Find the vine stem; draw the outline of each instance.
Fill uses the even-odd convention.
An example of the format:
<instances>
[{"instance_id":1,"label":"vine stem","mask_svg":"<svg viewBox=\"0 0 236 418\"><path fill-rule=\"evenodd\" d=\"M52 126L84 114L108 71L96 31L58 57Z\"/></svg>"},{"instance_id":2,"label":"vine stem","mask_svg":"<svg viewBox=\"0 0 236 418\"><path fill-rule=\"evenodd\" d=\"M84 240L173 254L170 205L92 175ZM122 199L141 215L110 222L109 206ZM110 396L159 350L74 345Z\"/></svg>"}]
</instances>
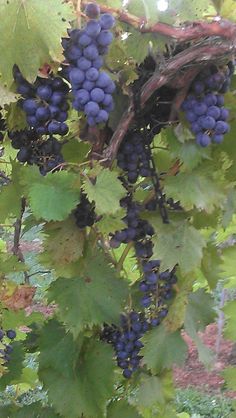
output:
<instances>
[{"instance_id":1,"label":"vine stem","mask_svg":"<svg viewBox=\"0 0 236 418\"><path fill-rule=\"evenodd\" d=\"M121 271L125 260L133 244L131 241L129 244L127 244L120 258L117 263L116 267L118 274Z\"/></svg>"},{"instance_id":2,"label":"vine stem","mask_svg":"<svg viewBox=\"0 0 236 418\"><path fill-rule=\"evenodd\" d=\"M14 237L12 251L15 256L17 256L18 260L23 263L25 262L24 256L21 250L20 245L20 241L22 226L22 221L26 206L26 199L23 197L21 200L21 212L19 217L16 221L14 225ZM29 277L27 271L24 271L24 280L26 284L30 284Z\"/></svg>"}]
</instances>

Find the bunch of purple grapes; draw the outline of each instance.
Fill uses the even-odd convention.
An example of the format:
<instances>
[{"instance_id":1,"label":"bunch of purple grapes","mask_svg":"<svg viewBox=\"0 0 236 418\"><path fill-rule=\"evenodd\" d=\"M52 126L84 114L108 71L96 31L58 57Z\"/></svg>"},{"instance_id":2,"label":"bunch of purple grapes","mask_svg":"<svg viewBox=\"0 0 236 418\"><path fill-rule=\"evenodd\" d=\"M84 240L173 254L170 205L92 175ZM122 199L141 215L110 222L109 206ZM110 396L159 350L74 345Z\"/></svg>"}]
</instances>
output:
<instances>
[{"instance_id":1,"label":"bunch of purple grapes","mask_svg":"<svg viewBox=\"0 0 236 418\"><path fill-rule=\"evenodd\" d=\"M6 125L5 120L3 116L1 111L2 109L0 106L0 142L2 142L4 137L4 133L6 129Z\"/></svg>"},{"instance_id":2,"label":"bunch of purple grapes","mask_svg":"<svg viewBox=\"0 0 236 418\"><path fill-rule=\"evenodd\" d=\"M80 198L80 202L74 212L74 214L76 221L76 225L81 229L85 228L87 226L91 226L95 223L96 219L95 209L94 205L90 202L85 194L81 192Z\"/></svg>"},{"instance_id":3,"label":"bunch of purple grapes","mask_svg":"<svg viewBox=\"0 0 236 418\"><path fill-rule=\"evenodd\" d=\"M224 136L229 130L229 125L227 122L229 115L229 111L224 106L224 99L223 95L227 92L230 84L231 77L234 71L234 65L231 61L227 66L219 69L217 67L213 66L207 69L196 78L191 88L190 93L183 102L182 109L185 113L185 117L190 124L190 129L196 136L196 140L197 144L204 147L208 146L211 142L219 144L223 141Z\"/></svg>"},{"instance_id":4,"label":"bunch of purple grapes","mask_svg":"<svg viewBox=\"0 0 236 418\"><path fill-rule=\"evenodd\" d=\"M126 208L128 214L122 219L127 225L127 227L120 231L116 231L113 235L110 241L110 246L113 248L117 248L123 243L128 243L132 241L137 241L143 239L147 236L152 236L154 233L153 227L145 220L140 219L139 214L141 210L141 206L136 203L132 201L132 196L128 196L120 201L121 207Z\"/></svg>"},{"instance_id":5,"label":"bunch of purple grapes","mask_svg":"<svg viewBox=\"0 0 236 418\"><path fill-rule=\"evenodd\" d=\"M102 333L102 338L113 345L116 355L117 360L117 364L123 371L123 376L126 378L130 378L134 372L138 369L142 356L140 355L140 351L144 344L139 340L145 333L149 328L149 324L145 319L143 314L133 311L126 315L121 315L120 324L119 328L115 325L111 326L106 325Z\"/></svg>"},{"instance_id":6,"label":"bunch of purple grapes","mask_svg":"<svg viewBox=\"0 0 236 418\"><path fill-rule=\"evenodd\" d=\"M12 341L14 340L16 336L16 332L15 331L10 329L11 330L3 331L1 328L0 330L0 341L2 345L5 348L1 348L0 351L0 358L3 363L3 365L7 365L7 364L10 360L10 354L12 353L13 349L12 345L10 343L9 345L9 340Z\"/></svg>"},{"instance_id":7,"label":"bunch of purple grapes","mask_svg":"<svg viewBox=\"0 0 236 418\"><path fill-rule=\"evenodd\" d=\"M35 130L31 129L32 130L13 131L8 133L8 135L11 140L12 147L15 149L19 149L17 156L18 161L31 165L36 164L39 168L39 170L42 175L46 175L48 172L53 171L57 167L64 162L63 157L61 153L62 143L58 142L57 139L51 136L46 140L42 140Z\"/></svg>"},{"instance_id":8,"label":"bunch of purple grapes","mask_svg":"<svg viewBox=\"0 0 236 418\"><path fill-rule=\"evenodd\" d=\"M168 308L166 304L173 296L173 286L177 283L177 278L174 271L168 271L161 272L159 271L160 265L160 260L145 260L142 262L143 274L144 272L143 279L139 285L140 291L144 294L142 298L140 303L144 308L148 308L150 317L150 325L153 327L159 325L162 319L165 318L168 312Z\"/></svg>"},{"instance_id":9,"label":"bunch of purple grapes","mask_svg":"<svg viewBox=\"0 0 236 418\"><path fill-rule=\"evenodd\" d=\"M65 121L67 121L69 105L67 101L69 86L63 79L52 75L48 78L37 77L37 78L33 85L24 79L19 69L15 65L13 73L17 86L17 92L21 94L22 98L18 102L26 114L26 119L29 127L35 129L36 133L40 135L54 134L65 135L68 133L68 127Z\"/></svg>"},{"instance_id":10,"label":"bunch of purple grapes","mask_svg":"<svg viewBox=\"0 0 236 418\"><path fill-rule=\"evenodd\" d=\"M69 66L64 68L64 72L67 76L71 84L74 99L72 105L78 111L83 111L87 118L88 126L94 126L97 124L107 122L110 113L114 108L112 94L115 90L115 85L108 74L101 70L103 63L103 56L108 52L108 48L113 39L113 35L110 29L114 26L115 22L113 16L107 13L100 15L100 11L98 6L94 4L89 4L86 8L85 12L90 19L82 30L76 29L69 31L69 38L63 38L62 43L64 50L64 55Z\"/></svg>"},{"instance_id":11,"label":"bunch of purple grapes","mask_svg":"<svg viewBox=\"0 0 236 418\"><path fill-rule=\"evenodd\" d=\"M128 181L132 184L136 182L139 176L146 177L150 177L152 174L152 170L150 166L150 154L149 150L146 146L143 136L136 132L131 132L126 135L119 149L117 156L117 165L123 170L127 173L127 177Z\"/></svg>"}]
</instances>

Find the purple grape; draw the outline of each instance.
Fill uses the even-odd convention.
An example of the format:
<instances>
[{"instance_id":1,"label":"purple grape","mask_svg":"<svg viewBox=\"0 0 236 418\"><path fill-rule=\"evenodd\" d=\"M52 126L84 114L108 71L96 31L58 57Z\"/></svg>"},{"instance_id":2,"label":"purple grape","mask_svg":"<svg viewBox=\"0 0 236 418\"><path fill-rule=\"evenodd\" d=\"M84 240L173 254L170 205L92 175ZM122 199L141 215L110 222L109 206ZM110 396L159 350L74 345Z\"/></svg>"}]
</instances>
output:
<instances>
[{"instance_id":1,"label":"purple grape","mask_svg":"<svg viewBox=\"0 0 236 418\"><path fill-rule=\"evenodd\" d=\"M77 61L77 66L80 70L85 71L89 69L92 65L92 62L84 57L80 57Z\"/></svg>"},{"instance_id":2,"label":"purple grape","mask_svg":"<svg viewBox=\"0 0 236 418\"><path fill-rule=\"evenodd\" d=\"M92 42L92 38L85 32L81 32L79 39L79 44L83 47L88 47L91 43Z\"/></svg>"},{"instance_id":3,"label":"purple grape","mask_svg":"<svg viewBox=\"0 0 236 418\"><path fill-rule=\"evenodd\" d=\"M100 13L100 9L98 5L94 3L88 3L86 6L85 10L85 14L90 18L95 18L99 17Z\"/></svg>"},{"instance_id":4,"label":"purple grape","mask_svg":"<svg viewBox=\"0 0 236 418\"><path fill-rule=\"evenodd\" d=\"M115 19L111 14L107 13L103 14L102 14L100 18L100 22L102 29L103 29L107 30L112 28L115 24Z\"/></svg>"},{"instance_id":5,"label":"purple grape","mask_svg":"<svg viewBox=\"0 0 236 418\"><path fill-rule=\"evenodd\" d=\"M87 22L86 29L85 29L87 34L91 37L96 38L99 34L101 31L101 26L99 22L100 21L95 20L91 20Z\"/></svg>"},{"instance_id":6,"label":"purple grape","mask_svg":"<svg viewBox=\"0 0 236 418\"><path fill-rule=\"evenodd\" d=\"M198 120L199 125L204 129L213 129L215 127L216 123L216 122L214 118L210 116L201 116Z\"/></svg>"},{"instance_id":7,"label":"purple grape","mask_svg":"<svg viewBox=\"0 0 236 418\"><path fill-rule=\"evenodd\" d=\"M90 81L94 82L98 79L99 75L99 71L96 68L92 67L88 69L85 74L86 75L86 79Z\"/></svg>"},{"instance_id":8,"label":"purple grape","mask_svg":"<svg viewBox=\"0 0 236 418\"><path fill-rule=\"evenodd\" d=\"M217 143L218 144L222 143L224 138L223 134L214 134L212 137L213 142Z\"/></svg>"},{"instance_id":9,"label":"purple grape","mask_svg":"<svg viewBox=\"0 0 236 418\"><path fill-rule=\"evenodd\" d=\"M96 102L90 101L85 105L85 106L84 110L86 115L93 116L97 116L97 115L99 111L99 106Z\"/></svg>"},{"instance_id":10,"label":"purple grape","mask_svg":"<svg viewBox=\"0 0 236 418\"><path fill-rule=\"evenodd\" d=\"M51 97L52 93L52 88L49 86L39 86L37 89L37 94L40 98L40 99L48 101Z\"/></svg>"},{"instance_id":11,"label":"purple grape","mask_svg":"<svg viewBox=\"0 0 236 418\"><path fill-rule=\"evenodd\" d=\"M108 30L102 30L98 36L97 39L98 44L102 46L103 47L109 46L112 43L113 39L113 34Z\"/></svg>"},{"instance_id":12,"label":"purple grape","mask_svg":"<svg viewBox=\"0 0 236 418\"><path fill-rule=\"evenodd\" d=\"M84 72L77 68L74 68L70 71L69 76L70 80L72 84L79 86L85 80L85 76Z\"/></svg>"},{"instance_id":13,"label":"purple grape","mask_svg":"<svg viewBox=\"0 0 236 418\"><path fill-rule=\"evenodd\" d=\"M197 115L200 116L206 114L207 110L207 105L205 103L201 102L198 103L197 102L193 108L193 112Z\"/></svg>"},{"instance_id":14,"label":"purple grape","mask_svg":"<svg viewBox=\"0 0 236 418\"><path fill-rule=\"evenodd\" d=\"M104 105L105 94L104 91L100 88L97 87L93 89L90 94L91 98L91 100L96 102L98 103L103 102ZM111 96L110 96L111 98L113 97Z\"/></svg>"},{"instance_id":15,"label":"purple grape","mask_svg":"<svg viewBox=\"0 0 236 418\"><path fill-rule=\"evenodd\" d=\"M207 111L207 115L210 116L216 120L219 119L221 112L220 108L216 106L210 106Z\"/></svg>"},{"instance_id":16,"label":"purple grape","mask_svg":"<svg viewBox=\"0 0 236 418\"><path fill-rule=\"evenodd\" d=\"M25 111L27 115L31 116L35 115L36 111L38 107L38 105L35 101L34 99L26 99L23 103L22 107L24 111Z\"/></svg>"},{"instance_id":17,"label":"purple grape","mask_svg":"<svg viewBox=\"0 0 236 418\"><path fill-rule=\"evenodd\" d=\"M90 60L94 60L98 58L99 55L97 47L94 45L90 45L84 49L83 53L84 57L85 57Z\"/></svg>"},{"instance_id":18,"label":"purple grape","mask_svg":"<svg viewBox=\"0 0 236 418\"><path fill-rule=\"evenodd\" d=\"M209 135L201 133L196 136L196 140L197 144L203 146L201 147L205 147L207 146L211 143L211 139Z\"/></svg>"},{"instance_id":19,"label":"purple grape","mask_svg":"<svg viewBox=\"0 0 236 418\"><path fill-rule=\"evenodd\" d=\"M223 121L217 121L215 127L215 133L218 134L224 134L228 132L229 132L229 127L228 123L227 123Z\"/></svg>"}]
</instances>

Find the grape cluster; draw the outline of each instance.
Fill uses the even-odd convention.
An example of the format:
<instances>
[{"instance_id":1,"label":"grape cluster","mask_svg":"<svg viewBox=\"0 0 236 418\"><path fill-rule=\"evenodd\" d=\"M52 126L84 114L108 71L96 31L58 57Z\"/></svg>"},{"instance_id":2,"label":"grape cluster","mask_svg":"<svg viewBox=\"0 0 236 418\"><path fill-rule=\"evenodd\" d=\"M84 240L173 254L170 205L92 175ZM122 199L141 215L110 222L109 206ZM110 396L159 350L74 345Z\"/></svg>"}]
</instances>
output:
<instances>
[{"instance_id":1,"label":"grape cluster","mask_svg":"<svg viewBox=\"0 0 236 418\"><path fill-rule=\"evenodd\" d=\"M2 108L0 106L0 142L2 142L4 137L4 133L6 129L6 125L5 120L3 117L2 113L1 112Z\"/></svg>"},{"instance_id":2,"label":"grape cluster","mask_svg":"<svg viewBox=\"0 0 236 418\"><path fill-rule=\"evenodd\" d=\"M139 288L143 295L140 302L143 307L149 309L150 321L150 325L155 327L160 324L161 320L167 316L168 310L166 303L169 300L173 297L173 285L177 283L177 278L173 270L172 272L168 271L160 272L159 269L161 264L160 260L146 260L142 262L143 273L143 280L139 283Z\"/></svg>"},{"instance_id":3,"label":"grape cluster","mask_svg":"<svg viewBox=\"0 0 236 418\"><path fill-rule=\"evenodd\" d=\"M127 227L120 231L116 231L112 237L110 241L110 246L113 248L118 248L121 243L128 243L132 241L137 241L144 238L148 235L148 236L152 236L154 233L152 226L145 220L140 219L139 214L141 210L141 206L136 203L132 201L132 197L130 195L120 201L121 207L126 208L128 214L122 220L127 224Z\"/></svg>"},{"instance_id":4,"label":"grape cluster","mask_svg":"<svg viewBox=\"0 0 236 418\"><path fill-rule=\"evenodd\" d=\"M12 341L14 340L16 336L16 332L15 331L10 329L11 330L3 331L1 328L0 331L0 341L2 345L5 348L1 348L0 351L0 358L3 365L7 365L7 364L10 360L10 354L12 353L13 349L12 345L10 343L9 345L9 340Z\"/></svg>"},{"instance_id":5,"label":"grape cluster","mask_svg":"<svg viewBox=\"0 0 236 418\"><path fill-rule=\"evenodd\" d=\"M142 356L140 356L140 351L144 344L139 340L145 333L149 329L149 325L142 314L133 311L125 315L126 314L121 315L120 323L120 327L112 326L105 326L102 334L102 338L113 345L116 354L117 362L118 366L123 370L123 376L126 378L130 378L134 372L138 369Z\"/></svg>"},{"instance_id":6,"label":"grape cluster","mask_svg":"<svg viewBox=\"0 0 236 418\"><path fill-rule=\"evenodd\" d=\"M87 17L97 17L88 20L87 24L82 30L74 29L69 31L69 38L63 38L62 43L64 50L64 55L69 66L64 68L64 72L71 83L73 96L74 99L72 105L78 111L83 111L87 118L88 126L94 126L97 124L107 122L110 113L114 108L112 94L115 90L115 85L108 74L101 70L103 63L103 56L108 52L108 48L113 39L113 35L110 30L114 25L115 21L112 15L107 13L103 14L99 17L100 12L97 5L92 5L86 8Z\"/></svg>"},{"instance_id":7,"label":"grape cluster","mask_svg":"<svg viewBox=\"0 0 236 418\"><path fill-rule=\"evenodd\" d=\"M143 137L140 133L136 132L131 132L126 135L119 149L117 156L117 165L123 170L127 173L127 177L128 181L132 184L136 182L139 176L146 177L150 177L152 174L152 170L150 167L150 154L149 149L146 145Z\"/></svg>"},{"instance_id":8,"label":"grape cluster","mask_svg":"<svg viewBox=\"0 0 236 418\"><path fill-rule=\"evenodd\" d=\"M39 136L35 130L31 129L32 130L27 130L15 131L9 132L8 135L11 140L12 147L19 150L17 154L17 158L20 162L29 164L30 165L36 164L39 168L41 174L46 175L50 171L54 170L57 166L63 163L63 157L61 153L62 144L55 138L51 136L46 140L44 140Z\"/></svg>"},{"instance_id":9,"label":"grape cluster","mask_svg":"<svg viewBox=\"0 0 236 418\"><path fill-rule=\"evenodd\" d=\"M40 135L50 134L50 135L54 134L65 135L68 133L68 127L65 122L67 119L69 106L67 99L69 88L68 84L61 78L52 75L48 78L37 77L37 78L33 85L24 79L19 69L15 66L13 71L15 80L17 84L17 92L23 96L19 101L19 103L26 115L26 119L29 127L35 129L36 133Z\"/></svg>"},{"instance_id":10,"label":"grape cluster","mask_svg":"<svg viewBox=\"0 0 236 418\"><path fill-rule=\"evenodd\" d=\"M95 208L93 204L89 202L88 198L87 198L86 194L85 194L81 192L80 198L80 202L74 212L74 215L76 220L76 224L79 228L83 229L87 226L91 226L95 223L96 219Z\"/></svg>"},{"instance_id":11,"label":"grape cluster","mask_svg":"<svg viewBox=\"0 0 236 418\"><path fill-rule=\"evenodd\" d=\"M190 124L190 128L196 137L197 144L203 147L208 146L211 142L219 144L223 141L224 136L229 130L229 125L227 122L229 115L229 110L224 107L224 93L226 93L229 87L232 74L234 71L234 66L231 61L228 65L219 69L217 67L213 66L207 69L196 78L191 88L190 92L182 104L182 109L185 113L185 117Z\"/></svg>"}]
</instances>

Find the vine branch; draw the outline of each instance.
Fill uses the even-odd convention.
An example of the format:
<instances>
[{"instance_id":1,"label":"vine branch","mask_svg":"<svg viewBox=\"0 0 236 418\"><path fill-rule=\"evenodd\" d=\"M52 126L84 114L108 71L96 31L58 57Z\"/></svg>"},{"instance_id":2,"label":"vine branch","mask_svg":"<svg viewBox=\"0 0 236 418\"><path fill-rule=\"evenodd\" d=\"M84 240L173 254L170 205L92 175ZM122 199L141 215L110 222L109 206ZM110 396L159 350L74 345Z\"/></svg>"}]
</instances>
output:
<instances>
[{"instance_id":1,"label":"vine branch","mask_svg":"<svg viewBox=\"0 0 236 418\"><path fill-rule=\"evenodd\" d=\"M144 17L140 18L127 12L123 9L119 9L100 4L101 12L110 13L122 22L131 25L142 33L157 33L161 35L166 36L178 42L186 42L212 36L218 36L226 39L230 39L236 35L236 24L227 20L217 18L213 22L196 21L190 24L178 27L159 22L149 26ZM83 8L90 2L86 0L81 2Z\"/></svg>"},{"instance_id":2,"label":"vine branch","mask_svg":"<svg viewBox=\"0 0 236 418\"><path fill-rule=\"evenodd\" d=\"M229 41L217 40L216 39L214 45L211 40L205 41L204 44L200 44L194 45L176 55L172 58L168 59L165 64L160 70L155 72L151 78L142 86L140 97L140 105L142 109L144 108L146 103L157 89L165 85L174 83L175 88L186 89L186 84L191 83L193 76L197 75L196 66L200 71L200 67L205 65L212 61L216 60L219 61L231 56L236 52L236 38ZM129 127L133 121L135 116L135 110L133 101L131 100L129 107L123 114L117 127L111 139L110 145L104 150L103 158L107 158L107 164L111 164L117 154L120 145ZM180 107L180 100L178 104Z\"/></svg>"}]
</instances>

